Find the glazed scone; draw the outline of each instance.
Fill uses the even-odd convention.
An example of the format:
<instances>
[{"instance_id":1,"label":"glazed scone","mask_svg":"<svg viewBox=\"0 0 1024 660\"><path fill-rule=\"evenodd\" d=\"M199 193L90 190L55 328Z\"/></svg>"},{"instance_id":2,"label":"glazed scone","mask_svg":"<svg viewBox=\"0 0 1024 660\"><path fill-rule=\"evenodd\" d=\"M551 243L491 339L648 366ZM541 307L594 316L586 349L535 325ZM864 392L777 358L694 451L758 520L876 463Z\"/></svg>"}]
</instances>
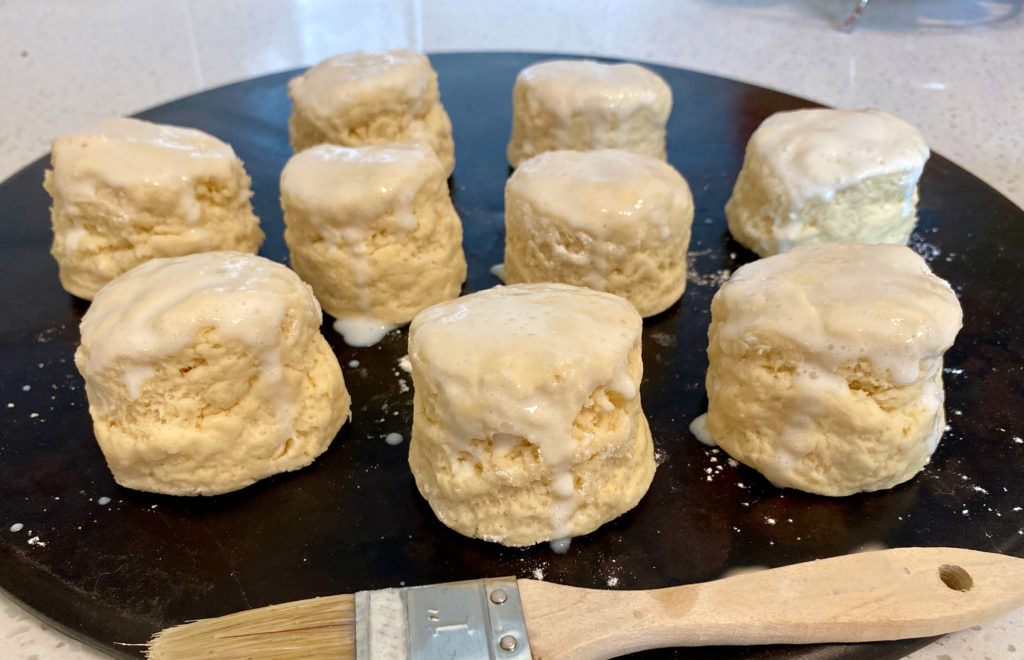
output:
<instances>
[{"instance_id":1,"label":"glazed scone","mask_svg":"<svg viewBox=\"0 0 1024 660\"><path fill-rule=\"evenodd\" d=\"M96 438L117 483L133 489L175 495L212 495L237 490L272 474L303 468L325 451L349 414L350 400L337 359L320 332L321 310L309 287L286 267L255 255L233 252L212 252L182 257L152 260L116 278L99 292L81 322L81 342L74 359L84 379Z\"/></svg>"},{"instance_id":2,"label":"glazed scone","mask_svg":"<svg viewBox=\"0 0 1024 660\"><path fill-rule=\"evenodd\" d=\"M666 126L672 107L671 89L661 77L648 69L634 64L605 64L587 60L554 60L531 65L518 73L513 92L513 122L511 139L506 153L512 167L543 152L562 149L583 150L614 148L665 159Z\"/></svg>"},{"instance_id":3,"label":"glazed scone","mask_svg":"<svg viewBox=\"0 0 1024 660\"><path fill-rule=\"evenodd\" d=\"M799 245L840 242L906 244L917 220L917 183L930 153L921 134L914 127L890 114L875 109L857 110L808 109L777 113L766 119L750 137L740 174L725 208L729 229L738 242L762 256L774 255Z\"/></svg>"},{"instance_id":4,"label":"glazed scone","mask_svg":"<svg viewBox=\"0 0 1024 660\"><path fill-rule=\"evenodd\" d=\"M295 153L324 142L353 147L394 142L425 144L432 148L442 163L446 179L454 167L454 150L451 122L441 103L437 76L425 55L405 50L390 50L383 53L351 52L328 58L289 82L288 93L292 103L289 131L292 148Z\"/></svg>"},{"instance_id":5,"label":"glazed scone","mask_svg":"<svg viewBox=\"0 0 1024 660\"><path fill-rule=\"evenodd\" d=\"M514 547L586 534L634 507L648 489L655 469L651 436L640 402L642 320L627 301L613 295L561 284L524 284L490 289L431 307L415 317L409 333L409 356L414 384L414 412L409 461L418 488L442 523L464 535Z\"/></svg>"},{"instance_id":6,"label":"glazed scone","mask_svg":"<svg viewBox=\"0 0 1024 660\"><path fill-rule=\"evenodd\" d=\"M763 473L774 485L834 496L885 489L911 479L928 462L944 430L942 371L943 353L951 346L963 320L957 297L946 282L933 275L923 259L907 247L892 245L829 244L807 246L741 266L712 299L706 384L709 401L706 425L712 439L733 457Z\"/></svg>"},{"instance_id":7,"label":"glazed scone","mask_svg":"<svg viewBox=\"0 0 1024 660\"><path fill-rule=\"evenodd\" d=\"M686 285L686 257L694 210L692 197L687 183L675 169L660 159L618 150L548 151L521 164L505 185L505 279L509 284L525 282L561 282L609 292L627 298L644 318L662 312L680 298Z\"/></svg>"},{"instance_id":8,"label":"glazed scone","mask_svg":"<svg viewBox=\"0 0 1024 660\"><path fill-rule=\"evenodd\" d=\"M202 131L126 118L107 119L82 132L61 137L53 142L52 169L45 172L44 187L52 197L51 218L54 236L51 252L58 264L62 286L74 295L90 301L100 288L115 277L152 258L177 256L216 250L232 250L255 253L265 239L251 205L250 179L230 145Z\"/></svg>"},{"instance_id":9,"label":"glazed scone","mask_svg":"<svg viewBox=\"0 0 1024 660\"><path fill-rule=\"evenodd\" d=\"M442 165L429 147L415 144L351 148L323 144L292 156L282 172L280 189L285 225L285 239L290 251L292 268L312 287L325 311L337 319L335 326L352 346L373 343L386 331L410 321L420 310L458 295L466 274L466 263L462 249L462 227L450 197Z\"/></svg>"}]
</instances>

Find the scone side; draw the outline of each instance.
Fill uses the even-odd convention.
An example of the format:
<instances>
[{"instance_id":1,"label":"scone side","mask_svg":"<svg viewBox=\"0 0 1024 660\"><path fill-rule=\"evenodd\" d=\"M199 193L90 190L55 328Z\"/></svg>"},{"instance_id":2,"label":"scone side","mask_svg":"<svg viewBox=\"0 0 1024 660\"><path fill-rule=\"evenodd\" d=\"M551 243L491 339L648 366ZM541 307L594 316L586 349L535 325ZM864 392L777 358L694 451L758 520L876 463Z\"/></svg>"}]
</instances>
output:
<instances>
[{"instance_id":1,"label":"scone side","mask_svg":"<svg viewBox=\"0 0 1024 660\"><path fill-rule=\"evenodd\" d=\"M839 243L845 242L906 244L916 224L918 194L915 186L909 200L906 194L905 172L872 177L837 190L832 199L827 200L815 197L804 200L792 199L775 176L769 171L745 164L737 180L732 195L724 208L730 232L737 241L762 257L774 255L802 244Z\"/></svg>"},{"instance_id":2,"label":"scone side","mask_svg":"<svg viewBox=\"0 0 1024 660\"><path fill-rule=\"evenodd\" d=\"M431 305L457 296L466 277L466 262L462 247L462 225L449 196L443 179L426 180L416 193L412 203L412 210L417 225L409 232L397 232L391 229L394 210L372 222L363 232L364 239L356 243L344 242L336 246L317 232L311 216L316 212L307 208L302 200L282 194L285 222L285 241L290 251L292 267L314 290L324 310L336 318L369 316L386 323L406 323L421 310ZM366 278L369 288L362 292L352 285L362 277ZM355 262L363 264L364 273L357 272Z\"/></svg>"},{"instance_id":3,"label":"scone side","mask_svg":"<svg viewBox=\"0 0 1024 660\"><path fill-rule=\"evenodd\" d=\"M707 425L710 435L729 455L761 472L775 485L828 496L841 496L889 488L912 478L928 463L943 428L943 409L940 401L936 410L928 410L929 388L936 385L941 394L941 361L921 365L921 378L908 386L893 383L887 373L866 360L843 363L833 371L817 364L814 357L786 338L757 331L746 334L741 345L724 342L717 331L727 318L720 306L713 310L709 338L709 367L705 381L709 398ZM801 374L810 364L818 374L813 398L808 398L808 376Z\"/></svg>"},{"instance_id":4,"label":"scone side","mask_svg":"<svg viewBox=\"0 0 1024 660\"><path fill-rule=\"evenodd\" d=\"M55 184L53 170L47 170L43 186L51 196L51 224L54 235L51 252L58 264L62 286L72 294L90 301L100 288L115 277L150 259L185 255L216 250L233 250L256 254L265 237L251 204L251 180L237 157L230 165L230 176L224 179L205 177L190 181L190 194L198 209L187 208L178 192L148 185L135 185L125 188L97 185L95 192L85 198L65 199Z\"/></svg>"},{"instance_id":5,"label":"scone side","mask_svg":"<svg viewBox=\"0 0 1024 660\"><path fill-rule=\"evenodd\" d=\"M439 158L448 176L454 170L454 146L450 119L441 102L436 74L432 70L426 98L411 98L400 90L383 87L378 90L378 96L372 99L363 98L339 105L327 114L313 111L304 104L299 85L293 84L298 78L289 83L289 96L292 102L292 110L288 122L290 143L294 154L324 142L352 147L391 143L419 143L430 147Z\"/></svg>"},{"instance_id":6,"label":"scone side","mask_svg":"<svg viewBox=\"0 0 1024 660\"><path fill-rule=\"evenodd\" d=\"M305 467L326 449L349 414L350 400L336 356L319 331L320 311L308 288L284 267L273 263L270 273L287 274L281 281L291 288L279 318L262 316L276 325L254 334L238 333L215 320L201 320L184 334L176 334L165 350L145 339L143 351L117 340L118 328L135 315L131 307L139 299L124 294L132 273L118 280L108 294L95 301L83 321L83 338L74 359L84 379L95 435L116 481L125 487L176 495L216 494L237 490L271 474ZM159 332L165 311L145 322ZM180 309L186 302L179 298L172 309ZM252 296L253 288L240 295Z\"/></svg>"},{"instance_id":7,"label":"scone side","mask_svg":"<svg viewBox=\"0 0 1024 660\"><path fill-rule=\"evenodd\" d=\"M452 455L440 407L450 405L441 386L423 375L414 362L414 417L409 462L419 490L443 524L464 535L516 547L554 539L555 532L551 510L560 502L553 483L555 476L532 445L523 438L495 432L490 438L473 440L469 450ZM587 534L634 507L648 490L655 468L650 432L638 396L628 400L601 387L591 395L574 422L571 441L573 445L571 474L574 488L573 511L569 519L572 536ZM638 346L630 353L630 374L638 383L642 367Z\"/></svg>"},{"instance_id":8,"label":"scone side","mask_svg":"<svg viewBox=\"0 0 1024 660\"><path fill-rule=\"evenodd\" d=\"M603 240L557 219L547 220L530 201L509 191L506 185L505 198L505 220L506 238L504 251L505 279L508 284L531 282L559 282L589 287L624 297L632 303L642 317L653 316L669 308L683 295L686 285L686 254L690 240L693 215L692 196L688 207L674 210L678 217L666 241L650 226L642 223L634 245L626 245ZM600 265L593 262L600 258Z\"/></svg>"}]
</instances>

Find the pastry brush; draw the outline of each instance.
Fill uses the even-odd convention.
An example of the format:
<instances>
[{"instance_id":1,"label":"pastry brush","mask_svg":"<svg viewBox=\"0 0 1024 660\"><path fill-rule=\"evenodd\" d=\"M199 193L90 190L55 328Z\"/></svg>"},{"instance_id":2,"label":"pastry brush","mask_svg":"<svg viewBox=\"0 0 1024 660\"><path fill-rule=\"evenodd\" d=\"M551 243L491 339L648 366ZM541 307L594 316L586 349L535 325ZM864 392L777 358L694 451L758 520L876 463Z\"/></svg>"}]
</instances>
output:
<instances>
[{"instance_id":1,"label":"pastry brush","mask_svg":"<svg viewBox=\"0 0 1024 660\"><path fill-rule=\"evenodd\" d=\"M611 657L647 649L680 646L777 644L874 641L933 636L973 626L1024 605L1024 559L972 550L937 547L888 549L818 560L696 584L644 591L592 590L515 577L362 592L275 605L181 625L159 632L149 644L149 660L216 658L281 659L285 658L412 659L582 660Z\"/></svg>"}]
</instances>

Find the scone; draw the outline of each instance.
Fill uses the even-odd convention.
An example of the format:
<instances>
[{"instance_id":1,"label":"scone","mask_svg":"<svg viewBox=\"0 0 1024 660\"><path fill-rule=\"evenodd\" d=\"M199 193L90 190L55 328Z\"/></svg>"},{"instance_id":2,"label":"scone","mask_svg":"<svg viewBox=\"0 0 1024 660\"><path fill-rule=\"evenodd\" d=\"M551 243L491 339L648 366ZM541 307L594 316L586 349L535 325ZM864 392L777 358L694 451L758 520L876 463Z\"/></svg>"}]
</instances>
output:
<instances>
[{"instance_id":1,"label":"scone","mask_svg":"<svg viewBox=\"0 0 1024 660\"><path fill-rule=\"evenodd\" d=\"M587 60L554 60L531 65L518 73L513 92L513 122L511 139L506 153L512 167L543 152L562 149L583 150L613 148L664 159L666 126L672 107L671 89L661 77L648 69L634 64L605 64Z\"/></svg>"},{"instance_id":2,"label":"scone","mask_svg":"<svg viewBox=\"0 0 1024 660\"><path fill-rule=\"evenodd\" d=\"M312 287L325 311L337 319L335 327L351 346L374 344L386 331L410 321L416 313L432 304L456 297L466 276L466 264L462 248L462 226L450 198L442 165L428 146L411 144L351 148L323 144L295 155L281 173L281 200L292 267Z\"/></svg>"},{"instance_id":3,"label":"scone","mask_svg":"<svg viewBox=\"0 0 1024 660\"><path fill-rule=\"evenodd\" d=\"M250 179L230 146L203 131L125 118L105 120L82 132L61 137L53 142L52 169L45 172L44 187L52 198L51 217L54 235L51 253L58 263L61 286L74 295L90 301L100 288L115 277L152 258L177 256L215 250L232 250L255 253L265 239L251 205Z\"/></svg>"},{"instance_id":4,"label":"scone","mask_svg":"<svg viewBox=\"0 0 1024 660\"><path fill-rule=\"evenodd\" d=\"M561 284L523 284L486 290L428 308L415 317L409 334L409 356L414 384L414 412L409 461L418 489L444 524L464 535L513 547L586 534L634 507L648 489L655 468L651 435L640 402L642 320L626 300L609 294Z\"/></svg>"},{"instance_id":5,"label":"scone","mask_svg":"<svg viewBox=\"0 0 1024 660\"><path fill-rule=\"evenodd\" d=\"M521 164L505 186L505 278L507 283L534 282L561 282L609 292L627 298L644 318L662 312L680 298L686 285L686 257L694 210L692 197L687 183L675 169L660 159L618 150L548 151Z\"/></svg>"},{"instance_id":6,"label":"scone","mask_svg":"<svg viewBox=\"0 0 1024 660\"><path fill-rule=\"evenodd\" d=\"M774 484L833 497L884 489L911 479L928 462L944 430L942 359L961 326L962 316L957 297L946 282L933 275L923 259L907 247L891 245L832 244L803 247L742 266L712 299L706 383L709 403L706 425L712 439L734 458L758 470Z\"/></svg>"},{"instance_id":7,"label":"scone","mask_svg":"<svg viewBox=\"0 0 1024 660\"><path fill-rule=\"evenodd\" d=\"M84 379L96 438L117 483L133 489L176 495L212 495L237 490L272 474L303 468L325 451L349 414L350 400L337 359L320 332L321 310L309 288L287 267L253 255L234 252L214 252L150 261L116 278L99 292L81 322L81 342L74 359Z\"/></svg>"},{"instance_id":8,"label":"scone","mask_svg":"<svg viewBox=\"0 0 1024 660\"><path fill-rule=\"evenodd\" d=\"M767 118L754 132L747 145L744 163L725 210L730 231L735 239L761 256L774 255L799 245L838 242L906 244L917 220L917 184L930 151L921 135L913 126L890 114L875 109L859 110L806 109L777 113Z\"/></svg>"},{"instance_id":9,"label":"scone","mask_svg":"<svg viewBox=\"0 0 1024 660\"><path fill-rule=\"evenodd\" d=\"M390 50L383 53L351 52L328 58L288 83L288 93L292 103L289 131L292 148L297 152L322 143L330 143L346 146L360 146L394 142L417 142L430 146L441 161L446 179L454 167L454 150L451 122L441 103L437 76L425 55L405 50Z\"/></svg>"}]
</instances>

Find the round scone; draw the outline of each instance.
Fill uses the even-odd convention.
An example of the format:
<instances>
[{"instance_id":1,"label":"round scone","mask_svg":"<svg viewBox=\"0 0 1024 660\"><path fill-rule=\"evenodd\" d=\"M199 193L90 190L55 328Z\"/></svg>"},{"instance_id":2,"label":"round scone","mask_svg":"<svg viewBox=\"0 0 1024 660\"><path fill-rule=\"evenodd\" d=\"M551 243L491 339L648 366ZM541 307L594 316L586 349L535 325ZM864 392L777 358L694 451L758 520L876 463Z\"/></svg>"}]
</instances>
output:
<instances>
[{"instance_id":1,"label":"round scone","mask_svg":"<svg viewBox=\"0 0 1024 660\"><path fill-rule=\"evenodd\" d=\"M945 281L933 275L923 259L907 247L892 245L832 244L803 247L741 266L712 299L706 384L709 401L706 425L712 440L736 459L758 470L774 484L833 497L884 489L911 479L928 462L944 429L942 358L961 326L962 316L957 297Z\"/></svg>"},{"instance_id":2,"label":"round scone","mask_svg":"<svg viewBox=\"0 0 1024 660\"><path fill-rule=\"evenodd\" d=\"M666 126L672 107L671 89L661 77L648 69L634 64L605 64L587 60L554 60L531 65L518 74L513 91L513 122L511 139L507 151L508 161L516 168L521 162L546 151L562 149L585 150L608 148L620 149L663 159L666 155L665 142Z\"/></svg>"},{"instance_id":3,"label":"round scone","mask_svg":"<svg viewBox=\"0 0 1024 660\"><path fill-rule=\"evenodd\" d=\"M437 77L426 55L404 50L390 50L383 53L351 52L328 58L289 82L288 94L292 102L289 131L292 148L297 152L322 143L357 146L395 142L422 143L432 148L442 163L446 179L454 167L454 147L450 120L441 103Z\"/></svg>"},{"instance_id":4,"label":"round scone","mask_svg":"<svg viewBox=\"0 0 1024 660\"><path fill-rule=\"evenodd\" d=\"M337 319L335 327L351 346L374 344L386 331L410 321L416 313L435 303L456 297L466 276L466 263L462 249L462 226L451 200L441 164L429 147L413 144L351 148L323 144L292 156L282 172L280 189L285 225L285 239L290 251L292 268L312 287L325 311Z\"/></svg>"},{"instance_id":5,"label":"round scone","mask_svg":"<svg viewBox=\"0 0 1024 660\"><path fill-rule=\"evenodd\" d=\"M44 187L52 197L51 218L54 236L51 253L58 263L61 286L74 295L90 301L100 288L115 277L152 258L177 256L215 250L233 250L255 253L265 239L251 205L250 179L230 145L202 131L126 118L107 119L82 132L61 137L53 142L52 169L45 172Z\"/></svg>"},{"instance_id":6,"label":"round scone","mask_svg":"<svg viewBox=\"0 0 1024 660\"><path fill-rule=\"evenodd\" d=\"M234 252L215 252L148 261L117 278L99 292L81 322L81 342L74 359L84 379L96 437L116 481L128 488L175 495L211 495L240 489L272 474L303 468L324 452L349 414L350 400L337 359L319 330L322 312L310 289L287 267L253 255Z\"/></svg>"},{"instance_id":7,"label":"round scone","mask_svg":"<svg viewBox=\"0 0 1024 660\"><path fill-rule=\"evenodd\" d=\"M767 118L754 132L747 145L743 166L725 210L729 228L736 240L763 257L783 252L798 245L841 242L906 244L917 220L917 183L930 153L920 132L904 121L880 110L806 109L777 113Z\"/></svg>"},{"instance_id":8,"label":"round scone","mask_svg":"<svg viewBox=\"0 0 1024 660\"><path fill-rule=\"evenodd\" d=\"M609 294L561 284L524 284L490 289L433 306L415 317L409 334L409 356L414 384L414 411L409 460L419 490L444 524L464 535L512 546L523 546L585 534L634 507L649 488L655 468L652 439L640 402L642 320L626 300Z\"/></svg>"},{"instance_id":9,"label":"round scone","mask_svg":"<svg viewBox=\"0 0 1024 660\"><path fill-rule=\"evenodd\" d=\"M627 298L644 318L662 312L680 298L686 285L686 257L694 211L692 196L685 180L672 166L657 158L617 150L549 151L522 163L508 180L505 191L505 235L504 272L507 283L536 282L561 282L609 292Z\"/></svg>"}]
</instances>

